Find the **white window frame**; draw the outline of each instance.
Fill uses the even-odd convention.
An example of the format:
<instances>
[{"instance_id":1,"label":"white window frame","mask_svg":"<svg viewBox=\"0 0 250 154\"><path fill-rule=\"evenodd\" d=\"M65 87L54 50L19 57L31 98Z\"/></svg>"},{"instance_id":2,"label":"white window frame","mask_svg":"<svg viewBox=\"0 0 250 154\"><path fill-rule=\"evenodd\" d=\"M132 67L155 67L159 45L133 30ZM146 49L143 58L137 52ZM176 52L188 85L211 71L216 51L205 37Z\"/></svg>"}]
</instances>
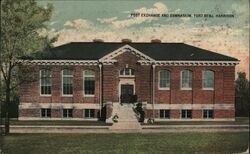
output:
<instances>
[{"instance_id":1,"label":"white window frame","mask_svg":"<svg viewBox=\"0 0 250 154\"><path fill-rule=\"evenodd\" d=\"M73 74L73 70L67 69L63 69L61 72L61 88L62 96L65 97L73 97L73 79L74 75ZM67 77L72 77L72 94L64 94L63 91L63 76L64 78L63 72L64 70L68 70L72 71L72 75L64 75Z\"/></svg>"},{"instance_id":2,"label":"white window frame","mask_svg":"<svg viewBox=\"0 0 250 154\"><path fill-rule=\"evenodd\" d=\"M204 119L214 119L214 110L212 109L204 109L202 111L202 118ZM211 110L213 112L212 117L213 118L209 118L208 114L207 112L207 116L204 118L204 114L205 110L208 112L210 111L208 110Z\"/></svg>"},{"instance_id":3,"label":"white window frame","mask_svg":"<svg viewBox=\"0 0 250 154\"><path fill-rule=\"evenodd\" d=\"M40 111L40 116L41 118L51 118L52 115L51 114L52 114L51 109L51 108L41 108ZM45 116L43 117L42 114L42 109L45 109ZM50 109L50 113L51 111L50 115L51 116L47 116L47 112L49 112L46 110Z\"/></svg>"},{"instance_id":4,"label":"white window frame","mask_svg":"<svg viewBox=\"0 0 250 154\"><path fill-rule=\"evenodd\" d=\"M170 90L171 82L171 75L170 71L166 70L162 70L158 71L158 90ZM168 73L169 73L169 79L166 80L169 80L169 86L167 87L160 87L160 72L162 72L165 71Z\"/></svg>"},{"instance_id":5,"label":"white window frame","mask_svg":"<svg viewBox=\"0 0 250 154\"><path fill-rule=\"evenodd\" d=\"M135 75L132 75L132 71L134 71L132 68L124 68L119 71L119 77L135 77ZM129 69L129 75L125 75L125 69ZM123 71L123 72L122 76L120 72ZM135 73L136 72L134 72L134 73Z\"/></svg>"},{"instance_id":6,"label":"white window frame","mask_svg":"<svg viewBox=\"0 0 250 154\"><path fill-rule=\"evenodd\" d=\"M73 109L71 108L66 108L62 109L62 119L63 118L73 118ZM64 112L63 111L66 110L67 110L67 115L68 116L64 117ZM72 117L69 116L69 110L72 110Z\"/></svg>"},{"instance_id":7,"label":"white window frame","mask_svg":"<svg viewBox=\"0 0 250 154\"><path fill-rule=\"evenodd\" d=\"M96 117L90 117L90 111L88 114L89 116L87 117L85 116L86 112L86 110L90 110L88 111L93 110L94 110L94 114L95 114L95 109L83 109L84 112L82 113L84 114L83 117L87 119L92 119ZM95 116L96 115L94 115L94 116Z\"/></svg>"},{"instance_id":8,"label":"white window frame","mask_svg":"<svg viewBox=\"0 0 250 154\"><path fill-rule=\"evenodd\" d=\"M45 69L41 69L39 72L39 90L40 96L49 97L51 97L52 93L51 95L52 91L52 74L51 70ZM51 93L49 94L42 94L41 88L42 84L42 80L41 82L42 78L42 70L45 70L50 71L50 81L51 79L50 83L51 81L50 87L51 85Z\"/></svg>"},{"instance_id":9,"label":"white window frame","mask_svg":"<svg viewBox=\"0 0 250 154\"><path fill-rule=\"evenodd\" d=\"M93 77L96 85L96 79L95 81L96 77L95 79L95 71L91 70L85 70L83 72L83 96L86 97L94 97L95 96L95 92L94 90L94 94L85 94L85 77ZM85 72L87 71L92 71L94 74L94 75L85 75ZM95 89L96 91L96 86Z\"/></svg>"},{"instance_id":10,"label":"white window frame","mask_svg":"<svg viewBox=\"0 0 250 154\"><path fill-rule=\"evenodd\" d=\"M193 72L189 70L182 70L180 73L180 78L181 76L180 81L180 89L183 90L192 90L193 82ZM182 73L185 71L187 71L191 73L192 77L191 78L191 83L192 81L191 87L186 88L188 87L182 87L182 78L183 80Z\"/></svg>"},{"instance_id":11,"label":"white window frame","mask_svg":"<svg viewBox=\"0 0 250 154\"><path fill-rule=\"evenodd\" d=\"M215 75L214 71L208 70L204 70L206 71L202 71L202 90L214 90L214 85L215 87L214 83L215 85ZM205 73L207 71L214 73L213 74L213 87L204 87Z\"/></svg>"},{"instance_id":12,"label":"white window frame","mask_svg":"<svg viewBox=\"0 0 250 154\"><path fill-rule=\"evenodd\" d=\"M159 112L159 118L162 119L170 119L170 111L169 109L160 109ZM164 112L164 117L161 117L160 114L161 110L165 111ZM166 115L166 111L168 111L169 112L169 116L167 118Z\"/></svg>"},{"instance_id":13,"label":"white window frame","mask_svg":"<svg viewBox=\"0 0 250 154\"><path fill-rule=\"evenodd\" d=\"M183 119L192 119L192 115L193 111L190 109L181 109L180 112L180 118ZM191 117L189 117L191 118L187 117L187 111L190 110L191 112ZM186 117L182 118L182 111L185 110L185 116Z\"/></svg>"}]
</instances>

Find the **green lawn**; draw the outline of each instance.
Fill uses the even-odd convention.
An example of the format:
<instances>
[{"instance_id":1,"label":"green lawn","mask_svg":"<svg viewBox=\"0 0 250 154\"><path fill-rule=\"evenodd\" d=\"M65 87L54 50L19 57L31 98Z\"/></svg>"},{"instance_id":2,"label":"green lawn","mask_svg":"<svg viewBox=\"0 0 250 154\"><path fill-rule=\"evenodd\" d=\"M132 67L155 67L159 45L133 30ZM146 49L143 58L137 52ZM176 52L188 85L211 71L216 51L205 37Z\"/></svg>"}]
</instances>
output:
<instances>
[{"instance_id":1,"label":"green lawn","mask_svg":"<svg viewBox=\"0 0 250 154\"><path fill-rule=\"evenodd\" d=\"M36 154L75 153L133 153L197 153L235 153L242 152L247 149L249 137L247 132L237 133L228 132L230 133L223 132L225 133L165 133L143 134L138 133L132 134L13 134L2 138L3 152L7 154L27 154L32 153Z\"/></svg>"},{"instance_id":2,"label":"green lawn","mask_svg":"<svg viewBox=\"0 0 250 154\"><path fill-rule=\"evenodd\" d=\"M153 122L153 125L239 125L245 124L248 125L249 123L249 118L247 117L237 117L235 121L161 121L157 122L157 120L154 124ZM146 125L152 125L152 124L145 124Z\"/></svg>"},{"instance_id":3,"label":"green lawn","mask_svg":"<svg viewBox=\"0 0 250 154\"><path fill-rule=\"evenodd\" d=\"M43 120L25 121L11 120L10 123L12 125L69 125L86 126L100 126L111 125L113 124L108 124L102 121L84 121L68 120L45 120L41 121Z\"/></svg>"}]
</instances>

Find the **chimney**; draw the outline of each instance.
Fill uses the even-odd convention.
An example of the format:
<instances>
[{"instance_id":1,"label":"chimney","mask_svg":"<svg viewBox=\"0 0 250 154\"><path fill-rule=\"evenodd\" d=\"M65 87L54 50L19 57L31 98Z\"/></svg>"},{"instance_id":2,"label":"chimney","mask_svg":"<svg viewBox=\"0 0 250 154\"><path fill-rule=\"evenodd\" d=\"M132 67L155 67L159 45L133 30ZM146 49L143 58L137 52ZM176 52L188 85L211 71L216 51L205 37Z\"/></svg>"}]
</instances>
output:
<instances>
[{"instance_id":1,"label":"chimney","mask_svg":"<svg viewBox=\"0 0 250 154\"><path fill-rule=\"evenodd\" d=\"M159 39L153 39L152 38L151 43L161 43L161 40Z\"/></svg>"},{"instance_id":2,"label":"chimney","mask_svg":"<svg viewBox=\"0 0 250 154\"><path fill-rule=\"evenodd\" d=\"M94 39L93 42L105 42L101 39Z\"/></svg>"},{"instance_id":3,"label":"chimney","mask_svg":"<svg viewBox=\"0 0 250 154\"><path fill-rule=\"evenodd\" d=\"M131 43L133 41L130 39L122 39L121 42L126 43Z\"/></svg>"}]
</instances>

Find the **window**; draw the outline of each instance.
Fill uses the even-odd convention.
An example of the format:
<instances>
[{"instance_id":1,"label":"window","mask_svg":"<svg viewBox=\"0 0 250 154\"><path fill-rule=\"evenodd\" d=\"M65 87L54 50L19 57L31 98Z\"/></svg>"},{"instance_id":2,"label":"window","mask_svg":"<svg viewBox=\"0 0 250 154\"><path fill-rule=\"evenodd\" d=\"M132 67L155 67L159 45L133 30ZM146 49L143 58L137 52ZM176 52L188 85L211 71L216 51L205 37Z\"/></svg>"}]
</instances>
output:
<instances>
[{"instance_id":1,"label":"window","mask_svg":"<svg viewBox=\"0 0 250 154\"><path fill-rule=\"evenodd\" d=\"M170 111L168 110L160 110L160 118L170 118Z\"/></svg>"},{"instance_id":2,"label":"window","mask_svg":"<svg viewBox=\"0 0 250 154\"><path fill-rule=\"evenodd\" d=\"M62 79L63 85L63 95L72 95L73 93L72 82L73 84L73 74L71 70L65 69L64 71L63 69L63 74L62 78L64 79Z\"/></svg>"},{"instance_id":3,"label":"window","mask_svg":"<svg viewBox=\"0 0 250 154\"><path fill-rule=\"evenodd\" d=\"M94 111L96 110L92 109L85 109L85 118L94 118Z\"/></svg>"},{"instance_id":4,"label":"window","mask_svg":"<svg viewBox=\"0 0 250 154\"><path fill-rule=\"evenodd\" d=\"M212 119L213 117L213 110L203 110L203 118L206 119Z\"/></svg>"},{"instance_id":5,"label":"window","mask_svg":"<svg viewBox=\"0 0 250 154\"><path fill-rule=\"evenodd\" d=\"M47 108L42 108L41 111L41 117L42 117L46 118L51 117L51 109Z\"/></svg>"},{"instance_id":6,"label":"window","mask_svg":"<svg viewBox=\"0 0 250 154\"><path fill-rule=\"evenodd\" d=\"M159 77L158 81L159 89L169 89L170 87L170 72L168 71L159 71Z\"/></svg>"},{"instance_id":7,"label":"window","mask_svg":"<svg viewBox=\"0 0 250 154\"><path fill-rule=\"evenodd\" d=\"M40 94L43 95L51 95L51 72L50 70L42 69L44 70L40 70Z\"/></svg>"},{"instance_id":8,"label":"window","mask_svg":"<svg viewBox=\"0 0 250 154\"><path fill-rule=\"evenodd\" d=\"M130 68L125 68L120 71L120 76L134 76L134 70Z\"/></svg>"},{"instance_id":9,"label":"window","mask_svg":"<svg viewBox=\"0 0 250 154\"><path fill-rule=\"evenodd\" d=\"M72 113L73 109L63 109L63 118L72 118L73 117Z\"/></svg>"},{"instance_id":10,"label":"window","mask_svg":"<svg viewBox=\"0 0 250 154\"><path fill-rule=\"evenodd\" d=\"M214 72L212 71L206 70L208 71L203 71L202 77L202 81L203 89L212 89L210 90L214 89Z\"/></svg>"},{"instance_id":11,"label":"window","mask_svg":"<svg viewBox=\"0 0 250 154\"><path fill-rule=\"evenodd\" d=\"M187 119L188 118L192 118L192 110L182 110L181 113L181 117Z\"/></svg>"},{"instance_id":12,"label":"window","mask_svg":"<svg viewBox=\"0 0 250 154\"><path fill-rule=\"evenodd\" d=\"M181 72L181 89L186 90L191 90L192 88L192 72L187 70L185 70Z\"/></svg>"},{"instance_id":13,"label":"window","mask_svg":"<svg viewBox=\"0 0 250 154\"><path fill-rule=\"evenodd\" d=\"M83 82L84 86L83 84L84 89L84 93L85 97L87 95L94 96L95 90L95 72L90 70L87 70L83 72L83 80L84 80Z\"/></svg>"}]
</instances>

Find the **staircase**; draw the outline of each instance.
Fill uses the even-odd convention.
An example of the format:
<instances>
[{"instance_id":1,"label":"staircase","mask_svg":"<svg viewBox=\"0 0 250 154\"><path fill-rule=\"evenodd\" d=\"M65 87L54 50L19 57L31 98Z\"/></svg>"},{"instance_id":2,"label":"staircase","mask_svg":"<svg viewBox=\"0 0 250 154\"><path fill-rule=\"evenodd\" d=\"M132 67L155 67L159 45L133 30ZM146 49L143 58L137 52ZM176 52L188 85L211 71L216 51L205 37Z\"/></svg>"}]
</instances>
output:
<instances>
[{"instance_id":1,"label":"staircase","mask_svg":"<svg viewBox=\"0 0 250 154\"><path fill-rule=\"evenodd\" d=\"M119 115L118 122L113 124L110 128L110 129L115 130L137 130L141 129L141 126L137 119L136 115L132 108L134 106L131 104L127 104L121 105L118 103L113 103L113 108L112 117L117 113L118 117Z\"/></svg>"}]
</instances>

